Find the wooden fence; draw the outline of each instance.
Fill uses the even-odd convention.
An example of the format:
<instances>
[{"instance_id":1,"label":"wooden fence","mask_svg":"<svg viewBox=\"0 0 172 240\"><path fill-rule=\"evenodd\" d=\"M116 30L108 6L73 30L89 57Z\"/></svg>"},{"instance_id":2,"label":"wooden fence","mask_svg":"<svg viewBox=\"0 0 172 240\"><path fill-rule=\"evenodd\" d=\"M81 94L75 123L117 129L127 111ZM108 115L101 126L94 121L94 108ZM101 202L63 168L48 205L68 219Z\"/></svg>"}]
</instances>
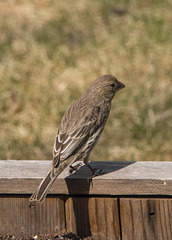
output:
<instances>
[{"instance_id":1,"label":"wooden fence","mask_svg":"<svg viewBox=\"0 0 172 240\"><path fill-rule=\"evenodd\" d=\"M25 161L7 160L5 161L0 161L0 234L11 234L19 237L46 234L55 234L65 229L80 236L88 236L92 235L93 239L112 240L172 240L172 162L91 162L92 167L103 169L103 174L93 179L92 184L89 180L90 172L85 165L73 174L69 176L67 169L59 176L43 204L36 204L30 208L28 199L48 170L51 163L50 161Z\"/></svg>"}]
</instances>

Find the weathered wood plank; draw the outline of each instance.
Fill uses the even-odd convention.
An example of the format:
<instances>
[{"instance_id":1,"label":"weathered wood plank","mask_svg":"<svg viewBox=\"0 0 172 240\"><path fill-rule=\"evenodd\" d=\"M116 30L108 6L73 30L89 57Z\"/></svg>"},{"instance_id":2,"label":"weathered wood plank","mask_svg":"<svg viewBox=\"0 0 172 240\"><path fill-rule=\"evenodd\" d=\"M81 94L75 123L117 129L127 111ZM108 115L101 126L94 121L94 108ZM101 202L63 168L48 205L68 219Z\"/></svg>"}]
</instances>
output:
<instances>
[{"instance_id":1,"label":"weathered wood plank","mask_svg":"<svg viewBox=\"0 0 172 240\"><path fill-rule=\"evenodd\" d=\"M104 240L105 239L109 240L114 239L120 239L120 232L119 219L118 208L117 199L115 198L92 198L90 202L89 207L90 223L92 236L95 238Z\"/></svg>"},{"instance_id":2,"label":"weathered wood plank","mask_svg":"<svg viewBox=\"0 0 172 240\"><path fill-rule=\"evenodd\" d=\"M122 198L124 199L120 199L120 214L121 218L122 238L124 240L163 240L172 240L172 199L126 199Z\"/></svg>"},{"instance_id":3,"label":"weathered wood plank","mask_svg":"<svg viewBox=\"0 0 172 240\"><path fill-rule=\"evenodd\" d=\"M64 198L62 197L51 198L47 198L44 204L37 204L33 207L29 207L28 197L24 197L20 196L15 197L13 196L5 197L1 195L0 200L0 234L11 234L15 236L23 237L44 234L54 234L65 228L64 200Z\"/></svg>"},{"instance_id":4,"label":"weathered wood plank","mask_svg":"<svg viewBox=\"0 0 172 240\"><path fill-rule=\"evenodd\" d=\"M94 178L90 186L88 179L91 173L86 166L81 167L80 169L73 174L69 176L68 169L65 170L57 179L50 191L50 193L57 194L92 194L123 195L167 195L172 196L172 162L91 162L92 167L103 169L103 175ZM0 193L22 193L31 194L35 189L45 175L51 165L51 161L22 161L9 160L5 161L0 161Z\"/></svg>"},{"instance_id":5,"label":"weathered wood plank","mask_svg":"<svg viewBox=\"0 0 172 240\"><path fill-rule=\"evenodd\" d=\"M116 198L102 198L94 197L90 198L82 197L70 197L66 202L65 206L66 212L66 221L67 229L72 232L80 236L88 236L92 235L93 239L98 240L96 239L102 240L106 239L107 240L120 240L120 233L119 220L117 200Z\"/></svg>"}]
</instances>

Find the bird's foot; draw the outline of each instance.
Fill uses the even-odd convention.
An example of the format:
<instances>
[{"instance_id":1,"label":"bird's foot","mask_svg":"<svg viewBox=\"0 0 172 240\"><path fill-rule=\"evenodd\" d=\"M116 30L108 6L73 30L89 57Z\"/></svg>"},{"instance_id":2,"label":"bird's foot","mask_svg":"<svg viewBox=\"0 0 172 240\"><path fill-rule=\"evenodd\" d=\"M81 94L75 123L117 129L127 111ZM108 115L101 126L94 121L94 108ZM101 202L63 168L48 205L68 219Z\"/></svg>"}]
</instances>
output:
<instances>
[{"instance_id":1,"label":"bird's foot","mask_svg":"<svg viewBox=\"0 0 172 240\"><path fill-rule=\"evenodd\" d=\"M91 178L93 178L97 176L100 176L102 173L102 169L93 169Z\"/></svg>"},{"instance_id":2,"label":"bird's foot","mask_svg":"<svg viewBox=\"0 0 172 240\"><path fill-rule=\"evenodd\" d=\"M92 185L93 188L93 182L92 181L94 177L99 176L102 174L102 169L94 169L92 168L91 172L92 170L92 176L88 178L89 183Z\"/></svg>"},{"instance_id":3,"label":"bird's foot","mask_svg":"<svg viewBox=\"0 0 172 240\"><path fill-rule=\"evenodd\" d=\"M102 169L98 169L94 168L96 169L93 168L88 164L85 165L91 170L92 174L91 178L93 178L102 174Z\"/></svg>"},{"instance_id":4,"label":"bird's foot","mask_svg":"<svg viewBox=\"0 0 172 240\"><path fill-rule=\"evenodd\" d=\"M79 163L74 166L70 165L69 168L70 166L69 173L71 174L76 171L82 167L82 163Z\"/></svg>"}]
</instances>

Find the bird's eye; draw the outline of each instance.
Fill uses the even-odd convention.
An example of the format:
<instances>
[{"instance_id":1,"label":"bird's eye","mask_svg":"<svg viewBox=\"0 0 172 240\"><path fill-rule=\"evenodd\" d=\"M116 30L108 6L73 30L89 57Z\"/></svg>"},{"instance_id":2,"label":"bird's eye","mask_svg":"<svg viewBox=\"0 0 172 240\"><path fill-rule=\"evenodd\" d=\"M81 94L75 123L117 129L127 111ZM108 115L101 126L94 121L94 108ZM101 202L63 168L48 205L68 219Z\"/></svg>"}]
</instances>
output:
<instances>
[{"instance_id":1,"label":"bird's eye","mask_svg":"<svg viewBox=\"0 0 172 240\"><path fill-rule=\"evenodd\" d=\"M111 87L114 88L115 86L115 84L111 84Z\"/></svg>"}]
</instances>

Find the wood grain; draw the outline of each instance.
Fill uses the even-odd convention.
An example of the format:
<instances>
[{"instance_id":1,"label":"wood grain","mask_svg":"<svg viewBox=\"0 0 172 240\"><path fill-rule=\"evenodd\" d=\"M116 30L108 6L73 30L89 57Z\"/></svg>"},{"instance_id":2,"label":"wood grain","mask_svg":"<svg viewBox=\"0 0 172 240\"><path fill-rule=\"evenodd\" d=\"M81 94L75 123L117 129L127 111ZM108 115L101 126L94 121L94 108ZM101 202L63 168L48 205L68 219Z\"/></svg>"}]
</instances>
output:
<instances>
[{"instance_id":1,"label":"wood grain","mask_svg":"<svg viewBox=\"0 0 172 240\"><path fill-rule=\"evenodd\" d=\"M66 212L66 225L68 230L80 236L88 236L92 235L93 239L105 240L120 240L120 235L119 220L118 211L117 198L106 198L94 197L90 198L82 197L70 197L66 202L65 206Z\"/></svg>"},{"instance_id":2,"label":"wood grain","mask_svg":"<svg viewBox=\"0 0 172 240\"><path fill-rule=\"evenodd\" d=\"M16 236L23 237L44 234L54 234L65 228L64 202L64 199L60 197L52 198L47 198L44 204L37 204L33 207L29 207L28 197L16 196L2 197L1 195L0 200L0 234L10 234Z\"/></svg>"},{"instance_id":3,"label":"wood grain","mask_svg":"<svg viewBox=\"0 0 172 240\"><path fill-rule=\"evenodd\" d=\"M103 175L94 178L90 186L88 179L90 176L90 171L85 165L73 174L69 176L69 172L67 168L57 179L50 191L50 193L57 194L70 194L83 195L91 194L124 195L167 195L172 196L172 162L90 162L91 166L95 168L99 168L103 169ZM24 161L8 160L4 161L0 160L0 193L8 193L31 194L41 181L46 174L51 165L51 161Z\"/></svg>"},{"instance_id":4,"label":"wood grain","mask_svg":"<svg viewBox=\"0 0 172 240\"><path fill-rule=\"evenodd\" d=\"M122 198L124 199L120 199L120 212L121 222L122 240L172 240L172 199L126 199Z\"/></svg>"}]
</instances>

